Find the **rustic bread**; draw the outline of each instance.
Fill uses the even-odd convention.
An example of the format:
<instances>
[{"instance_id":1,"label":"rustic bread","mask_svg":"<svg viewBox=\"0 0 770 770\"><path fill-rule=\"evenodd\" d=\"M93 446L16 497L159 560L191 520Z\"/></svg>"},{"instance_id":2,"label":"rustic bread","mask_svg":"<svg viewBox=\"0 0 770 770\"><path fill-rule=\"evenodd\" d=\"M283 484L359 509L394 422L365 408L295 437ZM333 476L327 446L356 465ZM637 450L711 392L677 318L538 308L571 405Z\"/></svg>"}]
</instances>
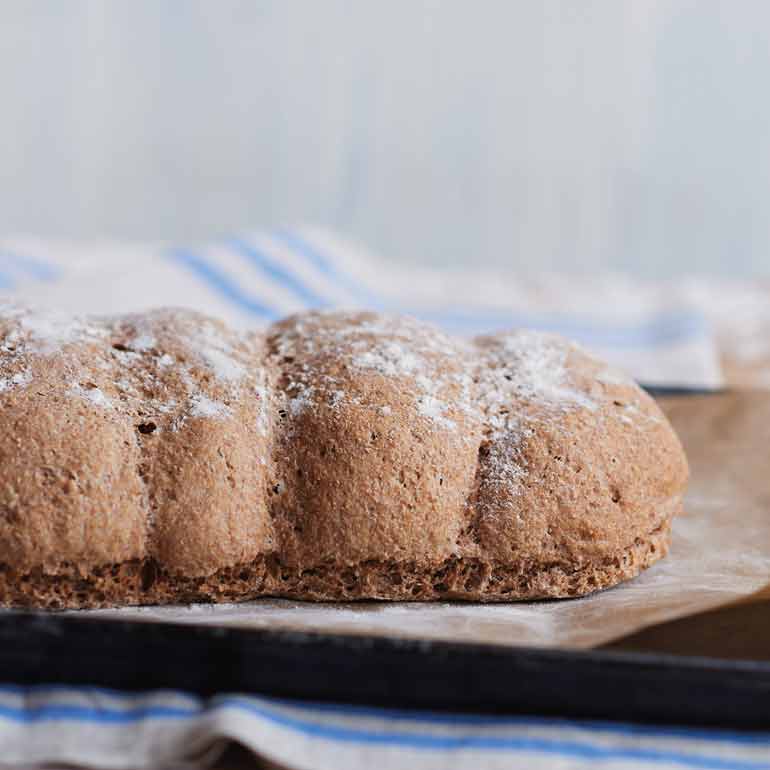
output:
<instances>
[{"instance_id":1,"label":"rustic bread","mask_svg":"<svg viewBox=\"0 0 770 770\"><path fill-rule=\"evenodd\" d=\"M288 318L263 332L235 333L217 321L183 309L114 318L72 319L5 304L0 315L0 604L52 608L245 599L267 595L323 600L380 599L464 599L485 601L580 596L631 577L667 553L671 518L680 511L688 469L680 443L655 403L631 381L560 337L523 330L461 342L412 319L364 313L308 313Z\"/></svg>"}]
</instances>

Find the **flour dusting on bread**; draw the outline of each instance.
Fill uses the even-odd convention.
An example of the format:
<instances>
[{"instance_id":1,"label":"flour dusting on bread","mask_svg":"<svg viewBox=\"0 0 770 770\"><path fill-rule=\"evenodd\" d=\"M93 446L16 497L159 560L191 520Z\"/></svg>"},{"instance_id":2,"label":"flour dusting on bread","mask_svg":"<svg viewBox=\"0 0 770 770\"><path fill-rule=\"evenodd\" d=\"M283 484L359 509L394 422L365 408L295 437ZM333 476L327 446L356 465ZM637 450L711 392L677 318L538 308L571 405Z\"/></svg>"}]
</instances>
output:
<instances>
[{"instance_id":1,"label":"flour dusting on bread","mask_svg":"<svg viewBox=\"0 0 770 770\"><path fill-rule=\"evenodd\" d=\"M671 517L679 510L688 470L680 446L656 404L634 384L558 336L520 330L461 341L415 319L362 312L310 312L284 319L262 332L238 333L206 315L179 309L96 319L74 319L0 303L0 603L55 607L202 600L227 601L273 594L312 599L508 599L583 595L638 573L666 552Z\"/></svg>"}]
</instances>

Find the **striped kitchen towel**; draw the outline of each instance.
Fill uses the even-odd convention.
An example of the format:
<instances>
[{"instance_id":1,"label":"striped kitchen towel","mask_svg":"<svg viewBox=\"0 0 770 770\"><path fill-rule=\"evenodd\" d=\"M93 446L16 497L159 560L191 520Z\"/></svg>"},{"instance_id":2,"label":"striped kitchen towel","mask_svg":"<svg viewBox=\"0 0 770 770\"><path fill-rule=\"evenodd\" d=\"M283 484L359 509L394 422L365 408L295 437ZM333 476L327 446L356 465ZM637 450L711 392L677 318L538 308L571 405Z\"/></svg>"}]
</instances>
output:
<instances>
[{"instance_id":1,"label":"striped kitchen towel","mask_svg":"<svg viewBox=\"0 0 770 770\"><path fill-rule=\"evenodd\" d=\"M706 313L677 286L651 285L619 276L520 275L478 267L457 269L422 268L381 260L360 247L322 229L304 228L291 231L275 230L225 238L200 246L183 246L63 243L23 238L0 240L0 289L43 306L76 312L110 313L137 311L160 305L179 305L207 312L240 327L254 326L306 308L366 308L386 312L411 314L464 336L526 326L570 336L645 384L713 388L723 384L714 335Z\"/></svg>"},{"instance_id":2,"label":"striped kitchen towel","mask_svg":"<svg viewBox=\"0 0 770 770\"><path fill-rule=\"evenodd\" d=\"M401 770L407 767L419 770L511 769L654 768L721 770L770 770L770 733L740 732L545 718L436 713L304 702L231 694L202 699L185 693L165 691L141 694L129 694L89 687L0 687L0 765L62 764L100 768L163 768L200 767L214 762L229 741L236 741L278 765L301 770Z\"/></svg>"}]
</instances>

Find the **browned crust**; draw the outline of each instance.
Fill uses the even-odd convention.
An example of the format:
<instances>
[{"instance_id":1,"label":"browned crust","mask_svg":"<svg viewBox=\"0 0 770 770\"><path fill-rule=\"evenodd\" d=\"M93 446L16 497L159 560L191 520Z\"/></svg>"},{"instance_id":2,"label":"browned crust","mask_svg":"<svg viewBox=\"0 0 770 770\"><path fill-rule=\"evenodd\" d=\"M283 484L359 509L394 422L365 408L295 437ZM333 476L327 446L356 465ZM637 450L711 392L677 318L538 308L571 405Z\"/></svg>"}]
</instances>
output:
<instances>
[{"instance_id":1,"label":"browned crust","mask_svg":"<svg viewBox=\"0 0 770 770\"><path fill-rule=\"evenodd\" d=\"M634 577L667 554L670 542L671 520L666 519L646 537L637 539L616 556L576 567L569 564L501 564L474 558L450 558L433 567L414 564L369 561L347 567L331 564L310 569L294 570L281 564L273 557L260 557L250 563L223 569L208 577L196 578L173 576L159 569L152 559L105 566L80 576L70 565L63 565L55 575L38 569L22 575L7 567L0 567L0 604L12 607L37 607L49 609L79 609L195 602L216 603L243 601L266 597L280 597L318 601L397 600L404 601L455 600L490 602L578 597L598 591Z\"/></svg>"},{"instance_id":2,"label":"browned crust","mask_svg":"<svg viewBox=\"0 0 770 770\"><path fill-rule=\"evenodd\" d=\"M266 595L323 600L376 599L467 599L491 601L581 595L625 580L662 553L656 536L679 511L688 473L682 446L655 402L632 382L561 338L523 331L461 342L417 321L360 313L302 314L246 337L196 313L168 310L65 327L65 342L52 320L0 308L0 565L0 603L16 606L72 607L247 599Z\"/></svg>"}]
</instances>

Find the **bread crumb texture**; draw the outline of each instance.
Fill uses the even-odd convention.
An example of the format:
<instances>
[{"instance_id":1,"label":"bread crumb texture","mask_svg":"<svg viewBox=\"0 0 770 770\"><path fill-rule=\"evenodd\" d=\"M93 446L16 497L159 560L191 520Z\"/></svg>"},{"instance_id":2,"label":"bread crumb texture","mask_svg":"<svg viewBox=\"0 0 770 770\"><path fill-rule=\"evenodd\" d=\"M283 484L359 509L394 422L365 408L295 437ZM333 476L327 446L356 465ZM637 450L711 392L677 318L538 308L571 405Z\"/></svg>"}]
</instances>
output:
<instances>
[{"instance_id":1,"label":"bread crumb texture","mask_svg":"<svg viewBox=\"0 0 770 770\"><path fill-rule=\"evenodd\" d=\"M290 317L260 332L237 333L198 312L166 309L118 317L76 318L0 303L0 605L59 608L178 602L243 600L265 595L324 600L386 599L499 601L584 595L633 576L667 552L671 518L679 512L688 472L682 447L657 405L630 380L559 336L523 330L460 341L414 319L363 312L312 312Z\"/></svg>"}]
</instances>

